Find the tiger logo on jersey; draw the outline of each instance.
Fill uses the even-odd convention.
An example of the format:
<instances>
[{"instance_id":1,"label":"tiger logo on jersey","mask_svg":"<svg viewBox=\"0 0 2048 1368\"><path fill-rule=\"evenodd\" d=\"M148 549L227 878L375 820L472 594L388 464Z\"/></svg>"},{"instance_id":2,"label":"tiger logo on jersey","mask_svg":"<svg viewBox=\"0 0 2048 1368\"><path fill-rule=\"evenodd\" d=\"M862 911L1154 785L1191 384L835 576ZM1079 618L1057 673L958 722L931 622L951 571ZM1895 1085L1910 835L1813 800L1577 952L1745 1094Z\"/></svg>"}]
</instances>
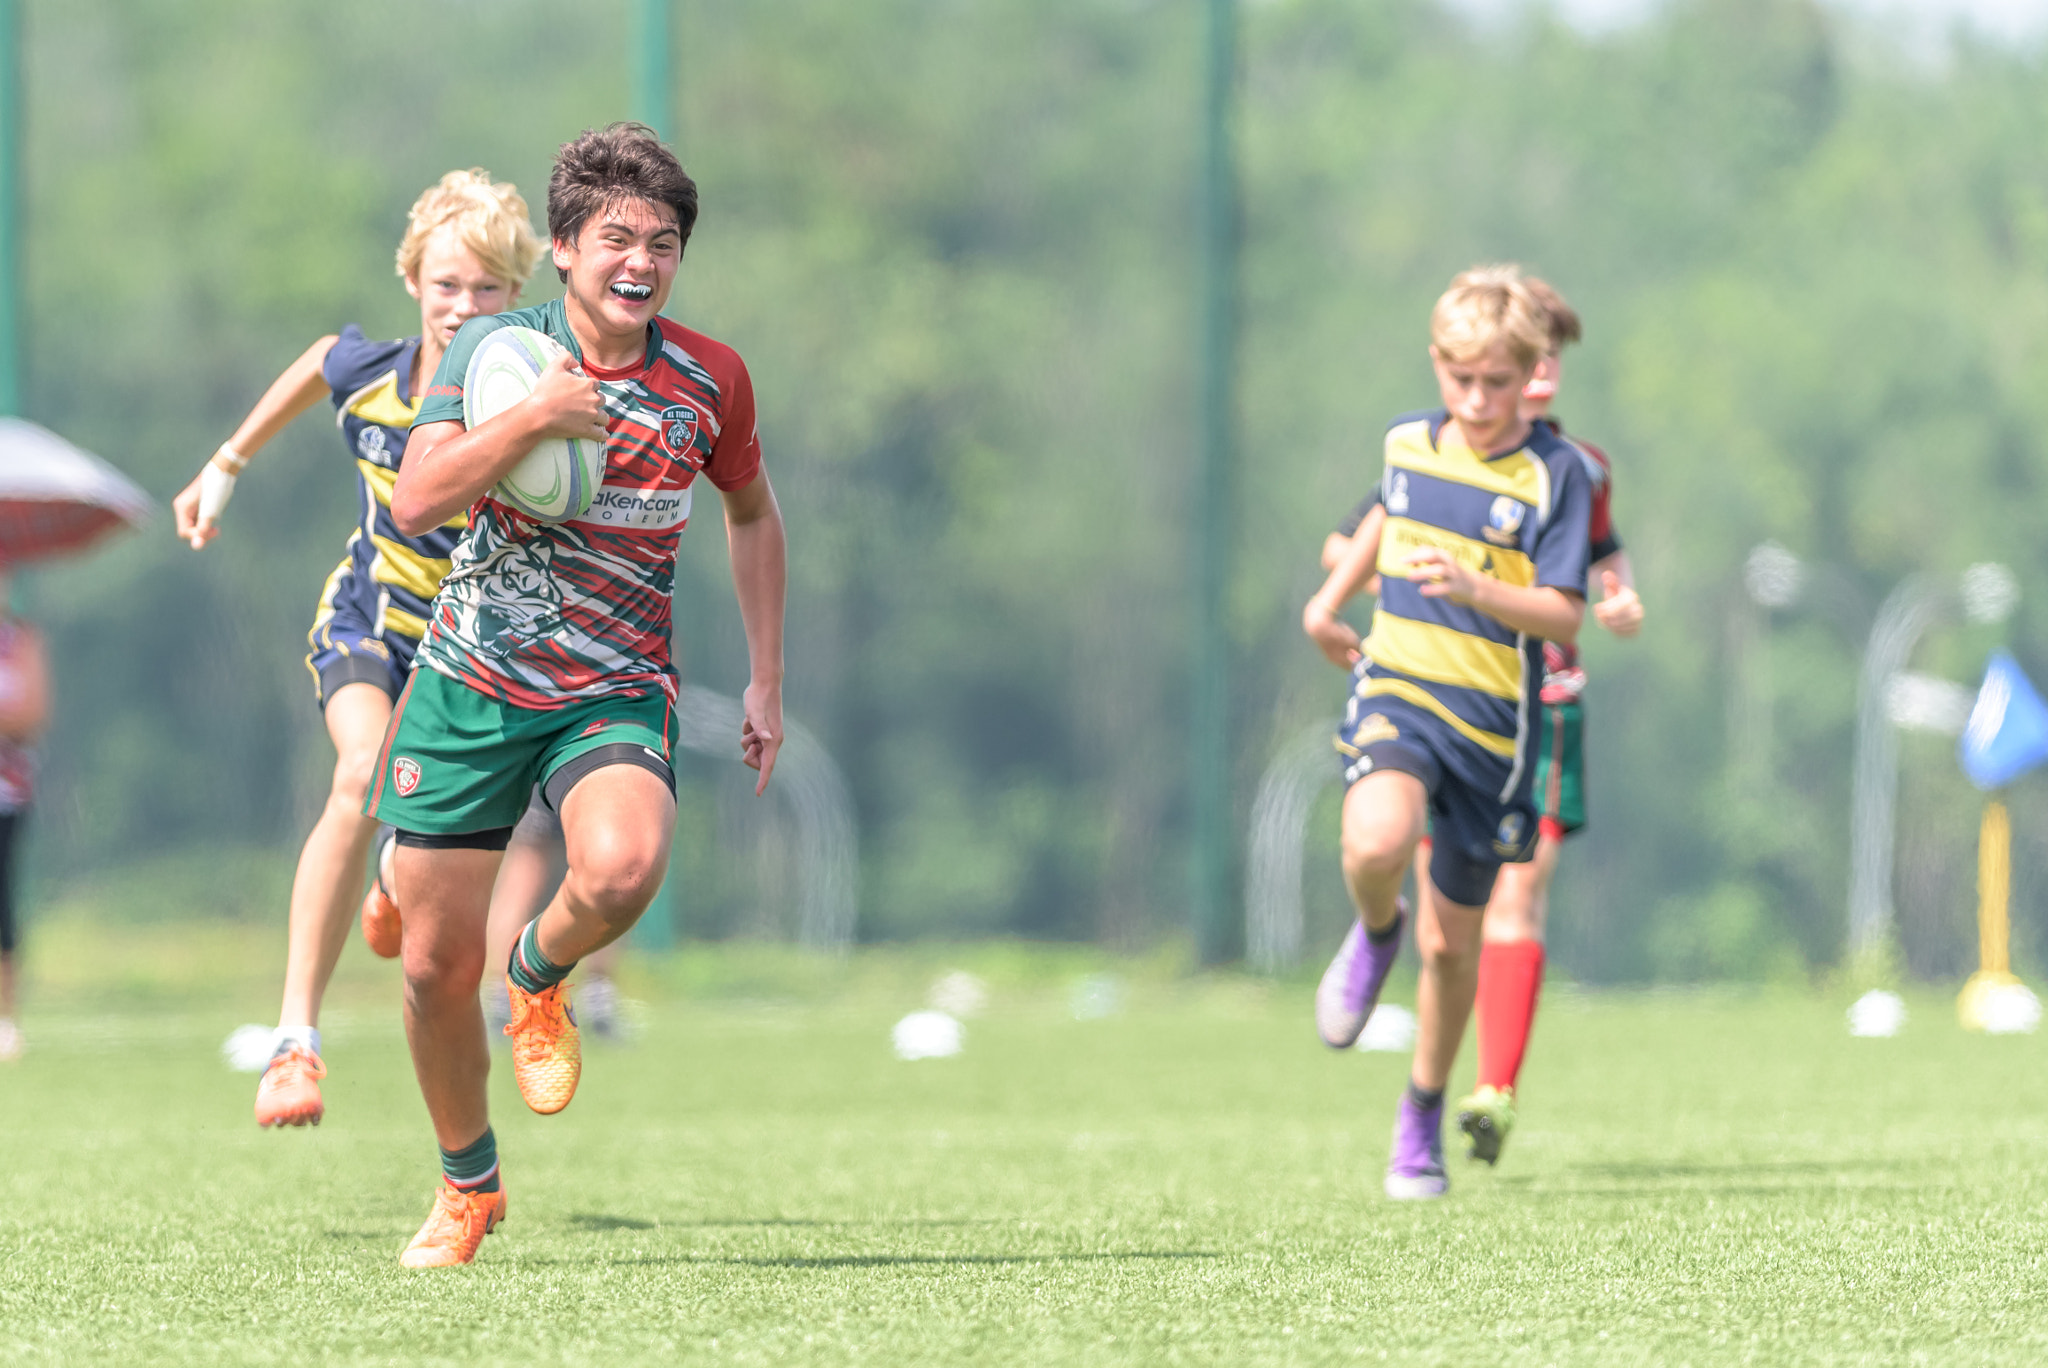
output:
<instances>
[{"instance_id":1,"label":"tiger logo on jersey","mask_svg":"<svg viewBox=\"0 0 2048 1368\"><path fill-rule=\"evenodd\" d=\"M550 571L555 544L541 540L509 541L472 576L484 591L480 601L459 601L453 605L461 632L484 654L501 658L537 641L556 635L563 627L563 601L560 587Z\"/></svg>"},{"instance_id":2,"label":"tiger logo on jersey","mask_svg":"<svg viewBox=\"0 0 2048 1368\"><path fill-rule=\"evenodd\" d=\"M698 469L703 466L703 458L693 449L699 422L697 410L690 405L675 405L665 408L659 415L661 443L670 454Z\"/></svg>"}]
</instances>

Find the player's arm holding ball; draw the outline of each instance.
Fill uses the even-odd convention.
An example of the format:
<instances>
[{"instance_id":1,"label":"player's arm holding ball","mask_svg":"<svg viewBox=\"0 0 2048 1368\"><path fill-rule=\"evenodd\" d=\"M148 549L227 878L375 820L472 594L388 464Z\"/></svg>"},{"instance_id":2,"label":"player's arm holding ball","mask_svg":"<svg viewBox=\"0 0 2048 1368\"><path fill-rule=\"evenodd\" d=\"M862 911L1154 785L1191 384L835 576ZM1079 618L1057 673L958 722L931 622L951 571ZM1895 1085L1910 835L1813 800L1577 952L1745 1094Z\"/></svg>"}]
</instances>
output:
<instances>
[{"instance_id":1,"label":"player's arm holding ball","mask_svg":"<svg viewBox=\"0 0 2048 1368\"><path fill-rule=\"evenodd\" d=\"M455 420L428 423L412 429L390 504L397 526L411 536L439 525L470 506L545 438L595 441L601 449L607 438L606 415L598 383L585 374L566 352L550 361L527 397L472 430ZM471 351L489 328L465 329L444 359L436 390L449 383L448 376L463 376Z\"/></svg>"},{"instance_id":2,"label":"player's arm holding ball","mask_svg":"<svg viewBox=\"0 0 2048 1368\"><path fill-rule=\"evenodd\" d=\"M217 450L201 471L173 500L176 533L197 551L219 534L219 519L248 460L301 414L330 394L323 372L324 363L339 336L329 335L319 339L275 380L231 437Z\"/></svg>"}]
</instances>

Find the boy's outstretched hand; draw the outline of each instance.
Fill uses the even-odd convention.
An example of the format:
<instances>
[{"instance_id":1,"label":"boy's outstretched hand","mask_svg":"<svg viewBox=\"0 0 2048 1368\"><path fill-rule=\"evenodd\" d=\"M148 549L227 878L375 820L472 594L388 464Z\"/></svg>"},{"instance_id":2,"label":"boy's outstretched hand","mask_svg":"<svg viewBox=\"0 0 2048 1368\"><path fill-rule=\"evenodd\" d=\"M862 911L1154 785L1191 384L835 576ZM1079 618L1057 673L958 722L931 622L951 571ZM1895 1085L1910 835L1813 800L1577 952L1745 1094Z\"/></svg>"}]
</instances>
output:
<instances>
[{"instance_id":1,"label":"boy's outstretched hand","mask_svg":"<svg viewBox=\"0 0 2048 1368\"><path fill-rule=\"evenodd\" d=\"M1640 630L1644 615L1642 602L1632 587L1623 583L1615 571L1609 570L1601 574L1603 598L1593 606L1594 616L1600 625L1614 635L1624 638L1634 637Z\"/></svg>"},{"instance_id":2,"label":"boy's outstretched hand","mask_svg":"<svg viewBox=\"0 0 2048 1368\"><path fill-rule=\"evenodd\" d=\"M779 685L753 684L748 687L743 698L744 717L742 731L743 763L759 772L756 793L760 797L768 785L783 739L782 699Z\"/></svg>"},{"instance_id":3,"label":"boy's outstretched hand","mask_svg":"<svg viewBox=\"0 0 2048 1368\"><path fill-rule=\"evenodd\" d=\"M1351 669L1361 657L1361 639L1353 627L1325 604L1319 596L1311 599L1304 609L1302 623L1304 630L1331 663L1347 670Z\"/></svg>"}]
</instances>

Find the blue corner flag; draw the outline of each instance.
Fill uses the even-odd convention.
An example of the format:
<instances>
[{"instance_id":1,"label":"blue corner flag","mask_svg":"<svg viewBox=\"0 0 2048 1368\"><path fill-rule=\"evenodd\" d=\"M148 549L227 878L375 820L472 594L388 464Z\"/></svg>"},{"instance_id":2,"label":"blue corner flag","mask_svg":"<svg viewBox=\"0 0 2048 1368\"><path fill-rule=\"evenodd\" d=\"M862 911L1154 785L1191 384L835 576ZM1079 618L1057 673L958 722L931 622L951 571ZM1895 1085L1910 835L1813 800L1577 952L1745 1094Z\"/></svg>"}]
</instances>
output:
<instances>
[{"instance_id":1,"label":"blue corner flag","mask_svg":"<svg viewBox=\"0 0 2048 1368\"><path fill-rule=\"evenodd\" d=\"M2000 789L2048 760L2048 706L2010 654L1999 649L1991 654L1982 685L1958 746L1961 767L1974 785L1987 792Z\"/></svg>"}]
</instances>

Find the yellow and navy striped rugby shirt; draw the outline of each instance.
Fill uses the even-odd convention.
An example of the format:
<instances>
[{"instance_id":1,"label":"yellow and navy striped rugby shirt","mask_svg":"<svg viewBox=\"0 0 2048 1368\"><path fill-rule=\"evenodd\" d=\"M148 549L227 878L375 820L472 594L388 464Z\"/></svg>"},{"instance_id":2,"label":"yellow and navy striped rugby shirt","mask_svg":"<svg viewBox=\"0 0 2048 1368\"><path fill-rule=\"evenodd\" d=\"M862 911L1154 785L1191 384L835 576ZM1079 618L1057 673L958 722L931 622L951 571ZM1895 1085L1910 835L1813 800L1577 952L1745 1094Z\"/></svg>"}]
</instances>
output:
<instances>
[{"instance_id":1,"label":"yellow and navy striped rugby shirt","mask_svg":"<svg viewBox=\"0 0 2048 1368\"><path fill-rule=\"evenodd\" d=\"M358 526L349 539L345 555L324 586L313 633L337 619L362 625L381 638L404 637L401 664L409 663L412 645L425 633L430 607L467 521L466 512L415 538L398 531L389 506L404 448L420 401L411 391L411 372L420 339L372 340L353 323L343 330L322 364L342 436L355 460L358 477Z\"/></svg>"},{"instance_id":2,"label":"yellow and navy striped rugby shirt","mask_svg":"<svg viewBox=\"0 0 2048 1368\"><path fill-rule=\"evenodd\" d=\"M1471 607L1421 593L1421 585L1404 578L1411 555L1428 548L1443 550L1470 568L1508 584L1562 589L1585 596L1592 493L1579 453L1546 424L1534 424L1522 447L1488 456L1464 446L1444 409L1397 418L1387 431L1380 494L1387 513L1378 559L1381 589L1358 686L1359 695L1397 697L1436 715L1498 763L1475 768L1497 775L1506 764L1505 799L1528 773L1543 666L1542 643Z\"/></svg>"}]
</instances>

